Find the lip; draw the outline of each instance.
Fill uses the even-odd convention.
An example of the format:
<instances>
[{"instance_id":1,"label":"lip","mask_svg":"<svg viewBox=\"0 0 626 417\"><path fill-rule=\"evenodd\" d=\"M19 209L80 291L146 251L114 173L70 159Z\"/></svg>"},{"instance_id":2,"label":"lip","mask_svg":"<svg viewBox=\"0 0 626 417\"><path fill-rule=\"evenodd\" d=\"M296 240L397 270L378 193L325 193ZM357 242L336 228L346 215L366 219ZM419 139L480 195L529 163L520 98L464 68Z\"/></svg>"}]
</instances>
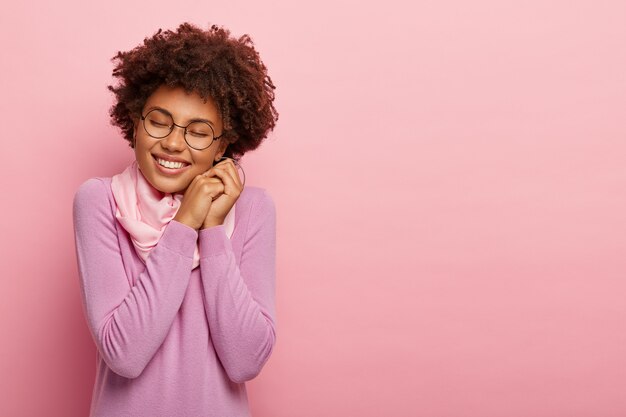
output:
<instances>
[{"instance_id":1,"label":"lip","mask_svg":"<svg viewBox=\"0 0 626 417\"><path fill-rule=\"evenodd\" d=\"M179 158L171 156L164 154L158 154L154 153L156 154L152 154L153 157L173 162L181 162L183 163L190 164L190 162L186 160Z\"/></svg>"},{"instance_id":2,"label":"lip","mask_svg":"<svg viewBox=\"0 0 626 417\"><path fill-rule=\"evenodd\" d=\"M157 157L153 155L153 160L156 167L160 172L166 175L177 175L185 171L191 167L191 165L190 164L178 169L167 168L162 166L157 162L156 158ZM182 162L187 162L185 161L179 161ZM161 159L165 159L167 158L163 158ZM158 157L161 158L161 156Z\"/></svg>"}]
</instances>

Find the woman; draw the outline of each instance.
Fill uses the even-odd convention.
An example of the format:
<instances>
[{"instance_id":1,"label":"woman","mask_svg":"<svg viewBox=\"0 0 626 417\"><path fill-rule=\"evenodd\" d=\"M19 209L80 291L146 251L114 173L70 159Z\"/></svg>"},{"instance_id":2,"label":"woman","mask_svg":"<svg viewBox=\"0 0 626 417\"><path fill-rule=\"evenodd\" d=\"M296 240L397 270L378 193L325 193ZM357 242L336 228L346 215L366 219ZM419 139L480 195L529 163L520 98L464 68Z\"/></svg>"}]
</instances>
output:
<instances>
[{"instance_id":1,"label":"woman","mask_svg":"<svg viewBox=\"0 0 626 417\"><path fill-rule=\"evenodd\" d=\"M260 187L244 187L235 162L247 152L258 147L279 118L273 104L275 88L248 35L233 39L228 31L214 26L205 31L185 22L175 31L160 31L129 52L120 52L112 59L118 62L112 74L120 80L117 86L108 86L117 99L111 110L112 123L120 127L136 158L123 172L110 178L98 177L86 180L75 193L73 210L75 238L84 312L97 349L97 370L90 417L137 416L209 416L232 417L249 415L245 382L256 377L270 356L276 340L275 298L275 206L269 193Z\"/></svg>"}]
</instances>

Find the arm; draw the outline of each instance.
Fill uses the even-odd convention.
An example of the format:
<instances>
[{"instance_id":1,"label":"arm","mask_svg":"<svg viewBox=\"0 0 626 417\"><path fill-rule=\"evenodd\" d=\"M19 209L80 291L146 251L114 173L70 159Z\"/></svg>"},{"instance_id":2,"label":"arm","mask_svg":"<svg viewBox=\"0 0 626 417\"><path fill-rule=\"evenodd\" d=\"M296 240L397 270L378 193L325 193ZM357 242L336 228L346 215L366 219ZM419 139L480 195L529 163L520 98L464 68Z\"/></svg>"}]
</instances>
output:
<instances>
[{"instance_id":1,"label":"arm","mask_svg":"<svg viewBox=\"0 0 626 417\"><path fill-rule=\"evenodd\" d=\"M205 308L214 347L219 358L230 379L234 382L241 383L254 378L269 358L276 341L275 324L275 290L276 216L274 202L265 191L259 200L254 203L243 249L240 268L237 264L230 240L226 234L224 224L199 230L200 265L205 297Z\"/></svg>"},{"instance_id":2,"label":"arm","mask_svg":"<svg viewBox=\"0 0 626 417\"><path fill-rule=\"evenodd\" d=\"M124 269L115 224L117 220L112 213L113 209L107 197L106 183L97 179L89 179L80 186L74 197L73 206L74 233L83 307L89 328L97 348L110 369L121 376L132 378L138 377L163 342L183 300L190 278L197 235L196 230L175 221L169 223L157 245L153 249L147 260L145 269L138 276L136 285L132 287Z\"/></svg>"}]
</instances>

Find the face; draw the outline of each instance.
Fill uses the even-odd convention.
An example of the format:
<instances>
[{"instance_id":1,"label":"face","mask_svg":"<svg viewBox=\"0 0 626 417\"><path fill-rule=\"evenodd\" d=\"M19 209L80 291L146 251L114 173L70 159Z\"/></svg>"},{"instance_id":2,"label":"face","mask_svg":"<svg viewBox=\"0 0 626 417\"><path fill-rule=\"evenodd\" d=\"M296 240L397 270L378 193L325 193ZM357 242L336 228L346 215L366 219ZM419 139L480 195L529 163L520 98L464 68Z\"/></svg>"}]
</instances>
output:
<instances>
[{"instance_id":1,"label":"face","mask_svg":"<svg viewBox=\"0 0 626 417\"><path fill-rule=\"evenodd\" d=\"M144 128L142 121L138 116L135 120L135 155L139 169L153 187L165 193L184 193L194 177L207 171L223 154L226 148L227 142L222 138L216 140L207 148L203 150L197 150L188 146L184 138L184 129L175 127L169 135L161 139L152 138ZM172 115L174 123L180 126L186 126L192 121L200 119L208 121L217 137L223 133L222 124L217 107L211 98L206 102L196 92L189 94L181 87L161 86L149 97L144 106L142 114L146 115L152 108L157 107L166 111ZM180 169L169 169L162 166L157 162L157 157L184 162L184 167Z\"/></svg>"}]
</instances>

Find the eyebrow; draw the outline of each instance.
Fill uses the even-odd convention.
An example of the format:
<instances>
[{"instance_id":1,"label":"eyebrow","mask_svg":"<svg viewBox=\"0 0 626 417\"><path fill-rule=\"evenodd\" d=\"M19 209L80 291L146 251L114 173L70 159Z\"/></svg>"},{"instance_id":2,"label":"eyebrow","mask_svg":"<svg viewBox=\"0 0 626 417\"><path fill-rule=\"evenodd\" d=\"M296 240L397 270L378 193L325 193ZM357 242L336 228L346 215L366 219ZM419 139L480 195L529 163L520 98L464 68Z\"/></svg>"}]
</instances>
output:
<instances>
[{"instance_id":1,"label":"eyebrow","mask_svg":"<svg viewBox=\"0 0 626 417\"><path fill-rule=\"evenodd\" d=\"M214 123L211 120L202 118L193 118L188 121L188 123L197 122L205 122L209 124L213 127L215 127ZM157 106L151 106L146 109L146 111L149 111L155 109L161 110L169 115L173 118L173 116L170 111L161 107Z\"/></svg>"}]
</instances>

